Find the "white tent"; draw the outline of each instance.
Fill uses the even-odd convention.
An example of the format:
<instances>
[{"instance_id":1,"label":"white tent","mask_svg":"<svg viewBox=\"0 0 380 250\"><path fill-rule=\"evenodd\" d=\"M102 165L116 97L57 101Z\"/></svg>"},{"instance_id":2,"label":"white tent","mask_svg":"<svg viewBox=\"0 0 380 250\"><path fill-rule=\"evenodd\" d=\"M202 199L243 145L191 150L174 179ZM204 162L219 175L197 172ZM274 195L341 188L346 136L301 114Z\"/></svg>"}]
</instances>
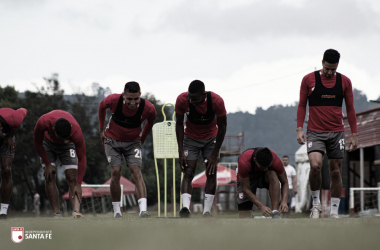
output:
<instances>
[{"instance_id":1,"label":"white tent","mask_svg":"<svg viewBox=\"0 0 380 250\"><path fill-rule=\"evenodd\" d=\"M310 165L308 157L306 144L304 144L296 151L295 156L297 176L297 188L298 192L296 202L295 212L302 212L306 211L310 209L310 200L311 198L309 184L309 179Z\"/></svg>"}]
</instances>

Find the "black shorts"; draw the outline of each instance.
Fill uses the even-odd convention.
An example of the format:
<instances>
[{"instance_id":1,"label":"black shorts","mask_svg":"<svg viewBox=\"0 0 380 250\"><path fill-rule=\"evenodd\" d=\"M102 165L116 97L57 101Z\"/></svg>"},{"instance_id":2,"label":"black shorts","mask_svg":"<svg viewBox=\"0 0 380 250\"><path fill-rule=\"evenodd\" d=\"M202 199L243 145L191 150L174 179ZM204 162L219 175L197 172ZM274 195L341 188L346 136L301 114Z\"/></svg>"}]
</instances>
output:
<instances>
[{"instance_id":1,"label":"black shorts","mask_svg":"<svg viewBox=\"0 0 380 250\"><path fill-rule=\"evenodd\" d=\"M73 143L59 144L53 143L46 139L44 139L43 142L43 146L47 154L49 160L54 167L57 160L59 160L64 171L67 169L78 169L78 159L76 154L75 147ZM43 163L42 159L40 159L41 161L42 167L45 168L45 164Z\"/></svg>"},{"instance_id":2,"label":"black shorts","mask_svg":"<svg viewBox=\"0 0 380 250\"><path fill-rule=\"evenodd\" d=\"M239 211L252 210L253 206L253 204L244 194L241 187L239 182L237 182L237 197L238 209ZM269 185L270 184L265 181L265 173L264 173L259 177L255 179L250 179L250 188L252 192L252 193L256 195L256 192L257 188L262 188L269 189Z\"/></svg>"}]
</instances>

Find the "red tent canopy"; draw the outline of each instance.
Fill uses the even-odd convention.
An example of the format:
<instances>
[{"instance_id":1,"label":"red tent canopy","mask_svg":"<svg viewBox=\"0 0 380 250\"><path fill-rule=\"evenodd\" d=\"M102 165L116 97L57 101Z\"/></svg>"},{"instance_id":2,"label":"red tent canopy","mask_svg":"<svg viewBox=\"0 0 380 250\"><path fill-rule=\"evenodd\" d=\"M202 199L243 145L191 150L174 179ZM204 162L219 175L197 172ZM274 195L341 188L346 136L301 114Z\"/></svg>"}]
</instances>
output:
<instances>
[{"instance_id":1,"label":"red tent canopy","mask_svg":"<svg viewBox=\"0 0 380 250\"><path fill-rule=\"evenodd\" d=\"M85 187L86 188L82 188L82 198L87 198L92 197L92 195L95 190L93 188ZM69 199L69 192L65 193L62 197L62 199L66 200ZM82 182L82 184L87 184L84 182Z\"/></svg>"},{"instance_id":2,"label":"red tent canopy","mask_svg":"<svg viewBox=\"0 0 380 250\"><path fill-rule=\"evenodd\" d=\"M120 184L123 185L123 194L125 195L130 194L134 194L135 192L135 186L132 182L125 178L126 177L121 176L120 180ZM94 195L96 196L111 195L109 186L108 188L100 188L96 190L94 190ZM109 180L102 184L105 185L110 185L111 181L111 177Z\"/></svg>"},{"instance_id":3,"label":"red tent canopy","mask_svg":"<svg viewBox=\"0 0 380 250\"><path fill-rule=\"evenodd\" d=\"M236 185L236 171L221 165L218 165L217 176L217 185L220 186L225 186ZM206 182L206 176L205 171L204 171L194 177L192 183L192 187L195 188L204 187Z\"/></svg>"}]
</instances>

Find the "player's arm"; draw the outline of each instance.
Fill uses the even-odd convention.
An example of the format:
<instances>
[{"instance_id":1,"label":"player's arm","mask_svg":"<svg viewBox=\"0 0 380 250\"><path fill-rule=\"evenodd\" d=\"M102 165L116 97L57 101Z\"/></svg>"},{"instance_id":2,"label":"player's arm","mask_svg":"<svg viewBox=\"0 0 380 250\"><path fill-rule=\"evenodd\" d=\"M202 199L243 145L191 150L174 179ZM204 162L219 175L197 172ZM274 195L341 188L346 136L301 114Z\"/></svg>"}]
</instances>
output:
<instances>
[{"instance_id":1,"label":"player's arm","mask_svg":"<svg viewBox=\"0 0 380 250\"><path fill-rule=\"evenodd\" d=\"M297 142L300 144L305 144L306 140L306 137L302 129L306 114L307 101L308 93L308 87L306 82L306 78L304 78L301 84L300 95L300 97L298 106L297 111L297 129L296 127L297 134Z\"/></svg>"},{"instance_id":2,"label":"player's arm","mask_svg":"<svg viewBox=\"0 0 380 250\"><path fill-rule=\"evenodd\" d=\"M178 147L179 155L179 163L181 167L181 171L183 172L186 166L187 168L188 164L187 166L186 156L184 154L183 146L184 136L184 116L183 114L181 115L177 113L176 114L176 135Z\"/></svg>"},{"instance_id":3,"label":"player's arm","mask_svg":"<svg viewBox=\"0 0 380 250\"><path fill-rule=\"evenodd\" d=\"M347 116L350 127L351 128L352 136L350 139L349 144L350 152L356 150L356 149L358 145L358 138L357 125L356 114L354 106L354 99L353 95L351 82L349 82L349 85L345 92L345 101L347 113Z\"/></svg>"},{"instance_id":4,"label":"player's arm","mask_svg":"<svg viewBox=\"0 0 380 250\"><path fill-rule=\"evenodd\" d=\"M240 175L239 177L239 181L242 188L242 190L245 196L254 204L259 208L264 216L271 216L272 214L272 210L268 207L261 203L257 197L256 196L251 190L250 187L250 182L249 178L242 178Z\"/></svg>"},{"instance_id":5,"label":"player's arm","mask_svg":"<svg viewBox=\"0 0 380 250\"><path fill-rule=\"evenodd\" d=\"M293 190L295 196L298 192L297 190L296 175L292 175Z\"/></svg>"},{"instance_id":6,"label":"player's arm","mask_svg":"<svg viewBox=\"0 0 380 250\"><path fill-rule=\"evenodd\" d=\"M81 202L82 196L81 183L82 183L86 168L87 163L86 156L86 151L85 142L81 130L78 130L73 136L73 140L78 159L78 168L77 183L73 193L73 196L77 195L79 202Z\"/></svg>"},{"instance_id":7,"label":"player's arm","mask_svg":"<svg viewBox=\"0 0 380 250\"><path fill-rule=\"evenodd\" d=\"M106 112L109 106L109 105L107 101L112 97L110 96L109 96L105 98L100 102L98 110L99 131L99 132L102 143L103 144L104 144L104 140L106 140L106 137L104 131L104 127L106 115Z\"/></svg>"},{"instance_id":8,"label":"player's arm","mask_svg":"<svg viewBox=\"0 0 380 250\"><path fill-rule=\"evenodd\" d=\"M210 172L208 173L210 174L214 174L217 168L218 162L218 157L220 149L224 140L225 135L226 133L227 121L226 114L222 116L217 118L218 133L217 133L215 146L211 154L207 159L207 166L206 171Z\"/></svg>"},{"instance_id":9,"label":"player's arm","mask_svg":"<svg viewBox=\"0 0 380 250\"><path fill-rule=\"evenodd\" d=\"M285 213L288 212L287 200L288 196L289 188L287 176L285 170L282 174L278 175L279 180L281 184L281 192L282 200L279 206L279 211L280 213L285 212Z\"/></svg>"},{"instance_id":10,"label":"player's arm","mask_svg":"<svg viewBox=\"0 0 380 250\"><path fill-rule=\"evenodd\" d=\"M152 104L152 107L150 108L149 115L147 119L147 121L144 126L143 132L141 138L141 143L142 145L145 141L148 135L151 131L155 121L156 117L156 111Z\"/></svg>"},{"instance_id":11,"label":"player's arm","mask_svg":"<svg viewBox=\"0 0 380 250\"><path fill-rule=\"evenodd\" d=\"M43 146L44 133L47 129L47 128L44 124L44 118L40 117L34 129L34 146L38 154L41 158L43 163L45 164L44 175L44 176L46 180L50 180L53 178L53 174L55 174L55 168L51 163Z\"/></svg>"}]
</instances>

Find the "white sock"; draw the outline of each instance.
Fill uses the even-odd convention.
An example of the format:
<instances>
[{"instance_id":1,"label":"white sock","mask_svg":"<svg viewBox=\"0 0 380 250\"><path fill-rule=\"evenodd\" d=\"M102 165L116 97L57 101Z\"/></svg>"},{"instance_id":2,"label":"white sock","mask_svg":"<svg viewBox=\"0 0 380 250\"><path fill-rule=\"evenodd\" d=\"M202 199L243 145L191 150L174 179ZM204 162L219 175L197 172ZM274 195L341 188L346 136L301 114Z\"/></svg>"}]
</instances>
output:
<instances>
[{"instance_id":1,"label":"white sock","mask_svg":"<svg viewBox=\"0 0 380 250\"><path fill-rule=\"evenodd\" d=\"M0 204L1 206L0 214L4 214L7 215L7 211L9 206L9 204L0 203L2 204Z\"/></svg>"},{"instance_id":2,"label":"white sock","mask_svg":"<svg viewBox=\"0 0 380 250\"><path fill-rule=\"evenodd\" d=\"M203 214L205 214L207 212L211 212L212 204L213 206L214 196L216 195L206 194L205 193L204 206L204 210Z\"/></svg>"},{"instance_id":3,"label":"white sock","mask_svg":"<svg viewBox=\"0 0 380 250\"><path fill-rule=\"evenodd\" d=\"M112 202L113 207L114 211L114 214L119 213L121 214L120 207L120 202Z\"/></svg>"},{"instance_id":4,"label":"white sock","mask_svg":"<svg viewBox=\"0 0 380 250\"><path fill-rule=\"evenodd\" d=\"M182 197L183 207L185 207L189 209L190 209L191 198L191 194L185 193L184 193L180 196Z\"/></svg>"},{"instance_id":5,"label":"white sock","mask_svg":"<svg viewBox=\"0 0 380 250\"><path fill-rule=\"evenodd\" d=\"M140 212L140 213L144 211L147 211L147 199L145 198L140 198L138 201Z\"/></svg>"},{"instance_id":6,"label":"white sock","mask_svg":"<svg viewBox=\"0 0 380 250\"><path fill-rule=\"evenodd\" d=\"M311 191L311 193L313 201L313 205L320 205L320 199L319 194L320 196L320 191L318 190L316 191Z\"/></svg>"},{"instance_id":7,"label":"white sock","mask_svg":"<svg viewBox=\"0 0 380 250\"><path fill-rule=\"evenodd\" d=\"M331 209L330 214L338 214L338 210L340 202L340 198L337 198L331 197Z\"/></svg>"}]
</instances>

